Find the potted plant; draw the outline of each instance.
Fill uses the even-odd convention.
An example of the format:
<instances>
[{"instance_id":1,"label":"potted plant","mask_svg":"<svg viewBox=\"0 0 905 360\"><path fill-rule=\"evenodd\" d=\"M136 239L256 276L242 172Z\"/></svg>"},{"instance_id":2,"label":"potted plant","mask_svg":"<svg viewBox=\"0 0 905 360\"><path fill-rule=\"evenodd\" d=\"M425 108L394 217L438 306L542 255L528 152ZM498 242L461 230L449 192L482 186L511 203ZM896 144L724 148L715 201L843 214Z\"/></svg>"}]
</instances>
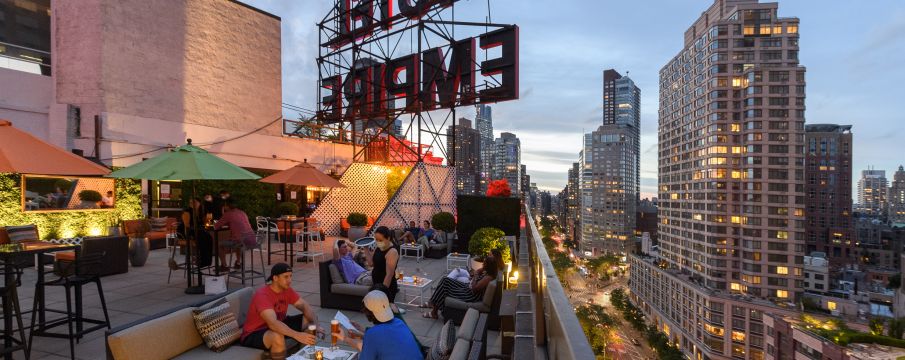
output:
<instances>
[{"instance_id":1,"label":"potted plant","mask_svg":"<svg viewBox=\"0 0 905 360\"><path fill-rule=\"evenodd\" d=\"M296 216L299 212L299 207L297 203L291 202L282 202L278 204L278 211L280 216Z\"/></svg>"},{"instance_id":2,"label":"potted plant","mask_svg":"<svg viewBox=\"0 0 905 360\"><path fill-rule=\"evenodd\" d=\"M80 199L81 203L80 207L84 209L89 209L98 208L98 204L102 199L102 195L98 191L92 190L83 190L78 193L79 201Z\"/></svg>"},{"instance_id":3,"label":"potted plant","mask_svg":"<svg viewBox=\"0 0 905 360\"><path fill-rule=\"evenodd\" d=\"M510 262L510 249L508 244L504 239L505 233L499 229L491 227L485 227L479 229L473 234L469 240L468 247L469 252L472 256L472 265L473 269L480 268L485 255L495 249L500 250L502 257L502 264Z\"/></svg>"},{"instance_id":4,"label":"potted plant","mask_svg":"<svg viewBox=\"0 0 905 360\"><path fill-rule=\"evenodd\" d=\"M110 236L119 236L121 233L121 223L117 218L113 217L108 224L108 228L107 235Z\"/></svg>"},{"instance_id":5,"label":"potted plant","mask_svg":"<svg viewBox=\"0 0 905 360\"><path fill-rule=\"evenodd\" d=\"M454 232L456 227L455 218L453 214L448 212L440 212L432 215L431 221L433 228L439 232L435 236L436 239L443 243L448 243L448 238L447 234Z\"/></svg>"},{"instance_id":6,"label":"potted plant","mask_svg":"<svg viewBox=\"0 0 905 360\"><path fill-rule=\"evenodd\" d=\"M367 236L367 232L366 228L368 220L366 215L362 213L353 213L348 214L347 219L346 219L349 225L348 237L350 241L355 241L359 239Z\"/></svg>"},{"instance_id":7,"label":"potted plant","mask_svg":"<svg viewBox=\"0 0 905 360\"><path fill-rule=\"evenodd\" d=\"M129 245L129 258L130 262L133 267L141 267L146 263L150 249L150 245L149 240L146 235L150 230L150 223L146 220L142 220L138 226L134 228L134 232L127 234L130 238Z\"/></svg>"}]
</instances>

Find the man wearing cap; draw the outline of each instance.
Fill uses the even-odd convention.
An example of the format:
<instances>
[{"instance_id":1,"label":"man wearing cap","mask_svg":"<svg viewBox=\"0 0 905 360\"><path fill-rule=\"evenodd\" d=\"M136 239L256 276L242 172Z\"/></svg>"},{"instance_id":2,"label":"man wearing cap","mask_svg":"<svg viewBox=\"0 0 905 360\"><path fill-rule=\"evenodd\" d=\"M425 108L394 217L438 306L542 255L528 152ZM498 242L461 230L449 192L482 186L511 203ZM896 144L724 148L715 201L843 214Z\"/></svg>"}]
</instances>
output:
<instances>
[{"instance_id":1,"label":"man wearing cap","mask_svg":"<svg viewBox=\"0 0 905 360\"><path fill-rule=\"evenodd\" d=\"M306 302L291 288L292 280L292 274L290 266L284 263L278 263L272 267L270 275L267 279L268 284L257 290L252 298L244 325L240 342L243 346L257 348L269 351L271 359L286 359L286 349L285 338L289 337L302 344L313 345L317 342L316 336L302 331L309 324L317 324L317 315L310 305ZM290 304L303 313L293 316L287 316L287 311Z\"/></svg>"},{"instance_id":2,"label":"man wearing cap","mask_svg":"<svg viewBox=\"0 0 905 360\"><path fill-rule=\"evenodd\" d=\"M372 290L363 299L364 308L363 313L375 325L365 330L359 323L351 322L355 329L351 329L347 332L341 328L337 335L339 340L344 342L360 351L359 360L408 359L423 359L423 355L412 332L403 321L395 317L390 307L389 300L384 292L377 290Z\"/></svg>"}]
</instances>

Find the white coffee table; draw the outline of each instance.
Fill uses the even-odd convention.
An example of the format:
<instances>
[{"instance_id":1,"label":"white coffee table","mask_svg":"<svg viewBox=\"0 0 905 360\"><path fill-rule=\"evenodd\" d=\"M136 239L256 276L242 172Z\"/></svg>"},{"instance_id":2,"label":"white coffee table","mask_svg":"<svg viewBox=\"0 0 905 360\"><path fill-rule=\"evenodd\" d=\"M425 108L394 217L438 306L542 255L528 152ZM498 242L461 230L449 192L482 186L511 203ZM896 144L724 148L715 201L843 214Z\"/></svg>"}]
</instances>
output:
<instances>
[{"instance_id":1,"label":"white coffee table","mask_svg":"<svg viewBox=\"0 0 905 360\"><path fill-rule=\"evenodd\" d=\"M431 279L419 277L415 283L411 277L404 277L402 281L398 282L399 287L402 291L402 296L401 301L395 302L400 305L419 306L423 305L426 301L425 293L425 289L428 289L432 281ZM417 294L413 294L409 295L407 290L417 291Z\"/></svg>"},{"instance_id":2,"label":"white coffee table","mask_svg":"<svg viewBox=\"0 0 905 360\"><path fill-rule=\"evenodd\" d=\"M358 352L344 349L332 350L331 352L330 347L306 345L295 354L287 358L287 360L303 360L314 359L314 351L319 350L323 351L323 359L340 360L354 360L358 358Z\"/></svg>"},{"instance_id":3,"label":"white coffee table","mask_svg":"<svg viewBox=\"0 0 905 360\"><path fill-rule=\"evenodd\" d=\"M447 271L457 268L470 269L470 254L450 253L447 257Z\"/></svg>"},{"instance_id":4,"label":"white coffee table","mask_svg":"<svg viewBox=\"0 0 905 360\"><path fill-rule=\"evenodd\" d=\"M407 257L411 257L415 258L419 263L423 256L423 247L419 244L414 244L406 243L400 246L400 256L404 258ZM410 255L413 251L416 255Z\"/></svg>"}]
</instances>

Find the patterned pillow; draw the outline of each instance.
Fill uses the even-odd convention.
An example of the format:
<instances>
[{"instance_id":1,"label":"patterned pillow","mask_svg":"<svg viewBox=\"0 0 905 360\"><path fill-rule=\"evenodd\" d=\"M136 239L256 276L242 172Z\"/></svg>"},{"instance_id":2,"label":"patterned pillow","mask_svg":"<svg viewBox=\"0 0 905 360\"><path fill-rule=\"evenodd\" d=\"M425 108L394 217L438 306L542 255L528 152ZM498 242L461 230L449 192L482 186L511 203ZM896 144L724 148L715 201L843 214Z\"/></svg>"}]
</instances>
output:
<instances>
[{"instance_id":1,"label":"patterned pillow","mask_svg":"<svg viewBox=\"0 0 905 360\"><path fill-rule=\"evenodd\" d=\"M450 320L442 327L436 342L431 348L427 358L430 360L437 360L448 359L451 353L457 339L456 334L456 328L452 321Z\"/></svg>"},{"instance_id":2,"label":"patterned pillow","mask_svg":"<svg viewBox=\"0 0 905 360\"><path fill-rule=\"evenodd\" d=\"M227 348L241 337L242 330L237 322L235 314L230 309L230 305L225 299L221 299L213 304L193 310L193 316L196 327L198 331L205 343L212 351L221 352Z\"/></svg>"},{"instance_id":3,"label":"patterned pillow","mask_svg":"<svg viewBox=\"0 0 905 360\"><path fill-rule=\"evenodd\" d=\"M22 242L33 241L37 241L38 237L37 228L33 225L26 225L22 226L7 226L5 229L10 242L10 243L15 244Z\"/></svg>"},{"instance_id":4,"label":"patterned pillow","mask_svg":"<svg viewBox=\"0 0 905 360\"><path fill-rule=\"evenodd\" d=\"M149 219L150 227L150 231L153 232L165 232L167 229L167 218L163 217L161 218L151 218Z\"/></svg>"}]
</instances>

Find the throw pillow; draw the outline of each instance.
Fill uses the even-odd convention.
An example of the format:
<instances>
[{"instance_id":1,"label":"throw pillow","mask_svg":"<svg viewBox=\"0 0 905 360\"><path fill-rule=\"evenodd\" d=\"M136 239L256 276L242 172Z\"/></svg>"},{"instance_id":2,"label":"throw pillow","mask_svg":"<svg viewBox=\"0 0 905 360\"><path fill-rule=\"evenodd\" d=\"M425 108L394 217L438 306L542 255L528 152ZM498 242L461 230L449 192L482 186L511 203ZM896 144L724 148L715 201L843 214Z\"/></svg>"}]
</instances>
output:
<instances>
[{"instance_id":1,"label":"throw pillow","mask_svg":"<svg viewBox=\"0 0 905 360\"><path fill-rule=\"evenodd\" d=\"M221 352L227 348L241 337L242 330L237 321L235 315L230 309L230 305L224 298L212 304L193 310L193 316L196 328L204 341L207 347L216 352Z\"/></svg>"},{"instance_id":2,"label":"throw pillow","mask_svg":"<svg viewBox=\"0 0 905 360\"><path fill-rule=\"evenodd\" d=\"M26 225L22 226L7 226L5 229L10 242L10 243L15 244L23 242L32 241L37 241L38 239L37 228L33 225Z\"/></svg>"},{"instance_id":3,"label":"throw pillow","mask_svg":"<svg viewBox=\"0 0 905 360\"><path fill-rule=\"evenodd\" d=\"M338 269L335 265L336 264L328 264L332 284L339 284L346 283L346 282L343 277L340 273Z\"/></svg>"},{"instance_id":4,"label":"throw pillow","mask_svg":"<svg viewBox=\"0 0 905 360\"><path fill-rule=\"evenodd\" d=\"M150 224L150 231L153 232L165 232L167 229L167 218L163 217L164 218L150 218L149 222Z\"/></svg>"},{"instance_id":5,"label":"throw pillow","mask_svg":"<svg viewBox=\"0 0 905 360\"><path fill-rule=\"evenodd\" d=\"M456 328L452 321L450 320L442 327L437 340L435 344L432 346L428 355L428 359L435 360L448 359L451 353L457 339L456 334Z\"/></svg>"}]
</instances>

